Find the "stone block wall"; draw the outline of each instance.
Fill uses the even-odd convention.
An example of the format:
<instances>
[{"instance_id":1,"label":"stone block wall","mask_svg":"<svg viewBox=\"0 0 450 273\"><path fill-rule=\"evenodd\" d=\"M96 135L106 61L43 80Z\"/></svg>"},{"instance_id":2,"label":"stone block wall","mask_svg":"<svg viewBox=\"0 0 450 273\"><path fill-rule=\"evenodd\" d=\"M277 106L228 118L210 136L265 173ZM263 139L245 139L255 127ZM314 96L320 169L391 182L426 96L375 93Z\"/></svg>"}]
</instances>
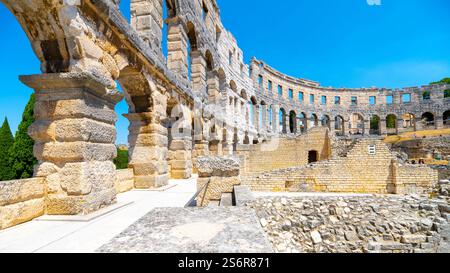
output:
<instances>
[{"instance_id":1,"label":"stone block wall","mask_svg":"<svg viewBox=\"0 0 450 273\"><path fill-rule=\"evenodd\" d=\"M116 177L115 188L117 193L123 193L132 190L134 187L134 175L133 170L134 169L130 168L129 169L117 170L116 173Z\"/></svg>"},{"instance_id":2,"label":"stone block wall","mask_svg":"<svg viewBox=\"0 0 450 273\"><path fill-rule=\"evenodd\" d=\"M6 181L0 182L0 229L3 229L28 221L45 214L45 195L46 191L44 181L42 178L33 178L30 179Z\"/></svg>"},{"instance_id":3,"label":"stone block wall","mask_svg":"<svg viewBox=\"0 0 450 273\"><path fill-rule=\"evenodd\" d=\"M241 184L240 178L239 161L236 157L199 157L197 163L198 172L199 176L197 184L198 190L203 189L198 196L197 205L201 207L207 206L211 201L220 201L223 193L232 193L235 185L236 186Z\"/></svg>"},{"instance_id":4,"label":"stone block wall","mask_svg":"<svg viewBox=\"0 0 450 273\"><path fill-rule=\"evenodd\" d=\"M330 160L304 166L300 166L246 175L243 179L242 184L251 186L253 191L288 191L346 192L365 193L397 193L401 194L408 193L423 192L431 188L438 180L438 172L426 166L410 165L402 165L398 163L387 146L381 140L371 139L362 139L357 142L345 157L336 157ZM369 146L375 147L375 154L369 154Z\"/></svg>"},{"instance_id":5,"label":"stone block wall","mask_svg":"<svg viewBox=\"0 0 450 273\"><path fill-rule=\"evenodd\" d=\"M302 135L296 138L280 138L269 143L250 146L248 151L244 153L243 169L243 173L254 173L292 167L301 166L308 164L308 151L318 151L318 160L325 160L331 158L331 149L330 140L328 136L328 130L325 128L314 128L309 131L308 134Z\"/></svg>"}]
</instances>

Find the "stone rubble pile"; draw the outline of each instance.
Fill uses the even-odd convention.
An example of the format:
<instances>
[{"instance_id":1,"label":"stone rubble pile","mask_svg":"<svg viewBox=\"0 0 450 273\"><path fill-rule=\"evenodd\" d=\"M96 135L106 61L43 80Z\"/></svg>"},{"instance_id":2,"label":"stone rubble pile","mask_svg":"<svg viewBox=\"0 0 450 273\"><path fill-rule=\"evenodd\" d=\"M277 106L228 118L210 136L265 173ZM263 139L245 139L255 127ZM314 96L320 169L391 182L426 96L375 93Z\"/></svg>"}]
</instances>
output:
<instances>
[{"instance_id":1,"label":"stone rubble pile","mask_svg":"<svg viewBox=\"0 0 450 273\"><path fill-rule=\"evenodd\" d=\"M444 197L432 199L415 195L407 196L387 196L371 195L369 196L322 196L289 198L283 197L260 198L246 204L256 210L261 225L264 229L276 252L287 253L393 253L423 253L450 252L450 206L448 200Z\"/></svg>"}]
</instances>

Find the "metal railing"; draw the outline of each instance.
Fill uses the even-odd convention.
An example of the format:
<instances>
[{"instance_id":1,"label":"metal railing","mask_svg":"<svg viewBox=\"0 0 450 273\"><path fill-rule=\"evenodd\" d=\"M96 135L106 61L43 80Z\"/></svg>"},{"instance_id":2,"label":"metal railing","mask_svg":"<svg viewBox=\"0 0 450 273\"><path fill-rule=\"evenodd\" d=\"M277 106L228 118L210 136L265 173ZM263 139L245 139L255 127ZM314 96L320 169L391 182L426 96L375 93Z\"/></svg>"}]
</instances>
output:
<instances>
[{"instance_id":1,"label":"metal railing","mask_svg":"<svg viewBox=\"0 0 450 273\"><path fill-rule=\"evenodd\" d=\"M194 195L186 204L184 207L186 208L188 207L192 207L197 206L196 200L198 196L199 196L202 191L206 190L206 189L209 185L211 180L210 180L201 187Z\"/></svg>"}]
</instances>

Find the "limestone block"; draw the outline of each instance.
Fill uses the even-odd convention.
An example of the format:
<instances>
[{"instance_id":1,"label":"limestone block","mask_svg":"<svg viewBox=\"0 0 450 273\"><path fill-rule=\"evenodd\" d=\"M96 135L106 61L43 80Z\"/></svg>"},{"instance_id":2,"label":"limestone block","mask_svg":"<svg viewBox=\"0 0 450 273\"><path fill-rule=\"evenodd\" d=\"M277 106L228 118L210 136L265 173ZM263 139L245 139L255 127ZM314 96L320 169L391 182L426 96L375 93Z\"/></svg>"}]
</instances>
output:
<instances>
[{"instance_id":1,"label":"limestone block","mask_svg":"<svg viewBox=\"0 0 450 273\"><path fill-rule=\"evenodd\" d=\"M34 147L34 153L37 159L43 161L63 162L74 161L93 161L91 160L104 161L111 160L117 156L116 146L112 144L90 143L88 142L77 141L75 142L58 142L36 143Z\"/></svg>"},{"instance_id":2,"label":"limestone block","mask_svg":"<svg viewBox=\"0 0 450 273\"><path fill-rule=\"evenodd\" d=\"M133 169L125 169L123 170L117 170L116 173L116 177L115 188L117 193L121 193L129 191L134 188L134 178Z\"/></svg>"},{"instance_id":3,"label":"limestone block","mask_svg":"<svg viewBox=\"0 0 450 273\"><path fill-rule=\"evenodd\" d=\"M16 180L0 182L0 206L4 206L25 201L38 198L42 198L45 193L45 188L44 179L40 178L32 178L30 179Z\"/></svg>"},{"instance_id":4,"label":"limestone block","mask_svg":"<svg viewBox=\"0 0 450 273\"><path fill-rule=\"evenodd\" d=\"M116 202L116 191L114 187L99 192L93 192L88 195L80 196L54 195L52 194L48 196L46 201L47 209L47 214L52 215L77 215L79 214L84 215L102 208L112 204Z\"/></svg>"},{"instance_id":5,"label":"limestone block","mask_svg":"<svg viewBox=\"0 0 450 273\"><path fill-rule=\"evenodd\" d=\"M168 184L169 176L168 174L160 174L162 175L144 176L135 176L135 188L140 189L148 189L160 187L164 186Z\"/></svg>"},{"instance_id":6,"label":"limestone block","mask_svg":"<svg viewBox=\"0 0 450 273\"><path fill-rule=\"evenodd\" d=\"M0 206L0 229L7 228L31 220L44 214L45 206L44 198L40 198L36 199L32 199L27 201L17 203L10 205Z\"/></svg>"},{"instance_id":7,"label":"limestone block","mask_svg":"<svg viewBox=\"0 0 450 273\"><path fill-rule=\"evenodd\" d=\"M197 160L197 167L200 177L208 177L212 176L225 177L231 177L239 175L240 167L239 163L239 159L235 157L216 157L208 156L206 157L199 157Z\"/></svg>"}]
</instances>

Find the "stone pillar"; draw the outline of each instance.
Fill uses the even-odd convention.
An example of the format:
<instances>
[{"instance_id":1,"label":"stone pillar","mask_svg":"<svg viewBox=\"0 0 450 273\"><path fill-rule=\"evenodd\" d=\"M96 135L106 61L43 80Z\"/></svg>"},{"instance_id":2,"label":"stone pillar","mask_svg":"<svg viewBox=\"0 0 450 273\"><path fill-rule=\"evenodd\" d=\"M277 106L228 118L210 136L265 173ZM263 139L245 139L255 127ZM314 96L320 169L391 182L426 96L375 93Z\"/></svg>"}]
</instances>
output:
<instances>
[{"instance_id":1,"label":"stone pillar","mask_svg":"<svg viewBox=\"0 0 450 273\"><path fill-rule=\"evenodd\" d=\"M29 127L29 134L35 140L34 153L39 162L35 169L35 176L45 178L47 194L46 203L46 213L52 215L69 215L86 214L116 202L116 192L114 186L116 175L115 167L113 161L117 154L115 145L116 135L115 123L117 119L114 109L122 97L118 91L109 89L86 74L75 74L63 73L61 74L45 74L19 77L21 81L36 91L36 101L34 110L35 122Z\"/></svg>"},{"instance_id":2,"label":"stone pillar","mask_svg":"<svg viewBox=\"0 0 450 273\"><path fill-rule=\"evenodd\" d=\"M438 129L442 129L444 128L444 124L443 117L442 115L436 115L435 120L435 128Z\"/></svg>"},{"instance_id":3,"label":"stone pillar","mask_svg":"<svg viewBox=\"0 0 450 273\"><path fill-rule=\"evenodd\" d=\"M329 128L331 133L334 135L336 131L336 128L335 130L336 123L334 119L330 119L329 124Z\"/></svg>"},{"instance_id":4,"label":"stone pillar","mask_svg":"<svg viewBox=\"0 0 450 273\"><path fill-rule=\"evenodd\" d=\"M384 135L383 136L387 135L387 123L386 119L380 119L380 135Z\"/></svg>"},{"instance_id":5,"label":"stone pillar","mask_svg":"<svg viewBox=\"0 0 450 273\"><path fill-rule=\"evenodd\" d=\"M172 139L170 145L169 150L170 148L169 155L169 163L171 167L171 179L187 179L191 177L192 173L193 166L192 161L192 141L191 137L185 136L187 137L179 137Z\"/></svg>"},{"instance_id":6,"label":"stone pillar","mask_svg":"<svg viewBox=\"0 0 450 273\"><path fill-rule=\"evenodd\" d=\"M402 133L404 130L403 125L403 121L404 123L403 119L399 118L397 118L396 121L396 130L397 134Z\"/></svg>"},{"instance_id":7,"label":"stone pillar","mask_svg":"<svg viewBox=\"0 0 450 273\"><path fill-rule=\"evenodd\" d=\"M183 78L188 80L187 45L187 36L181 23L179 19L175 18L168 20L168 39L167 43L168 51L167 64L169 69Z\"/></svg>"},{"instance_id":8,"label":"stone pillar","mask_svg":"<svg viewBox=\"0 0 450 273\"><path fill-rule=\"evenodd\" d=\"M370 135L370 119L362 121L364 122L364 131L363 135L368 136Z\"/></svg>"},{"instance_id":9,"label":"stone pillar","mask_svg":"<svg viewBox=\"0 0 450 273\"><path fill-rule=\"evenodd\" d=\"M415 125L416 131L420 131L423 130L424 126L423 122L421 118L422 117L417 117L415 120Z\"/></svg>"},{"instance_id":10,"label":"stone pillar","mask_svg":"<svg viewBox=\"0 0 450 273\"><path fill-rule=\"evenodd\" d=\"M129 166L134 169L135 181L135 188L142 189L146 189L164 186L168 183L168 168L167 157L168 151L167 147L168 141L167 135L168 135L167 129L161 123L160 117L155 113L150 112L148 113L138 113L123 115L130 120L129 132L130 154Z\"/></svg>"},{"instance_id":11,"label":"stone pillar","mask_svg":"<svg viewBox=\"0 0 450 273\"><path fill-rule=\"evenodd\" d=\"M214 104L218 103L219 97L220 99L219 82L219 78L217 77L217 73L213 71L211 71L207 73L207 86L208 94L209 100L208 98L209 104Z\"/></svg>"},{"instance_id":12,"label":"stone pillar","mask_svg":"<svg viewBox=\"0 0 450 273\"><path fill-rule=\"evenodd\" d=\"M155 53L162 57L162 40L163 18L163 7L162 0L130 0L131 25L146 42L148 42L151 47Z\"/></svg>"},{"instance_id":13,"label":"stone pillar","mask_svg":"<svg viewBox=\"0 0 450 273\"><path fill-rule=\"evenodd\" d=\"M191 54L191 79L193 87L193 89L196 94L200 94L202 92L206 91L207 82L206 73L206 61L204 57L200 51L192 51Z\"/></svg>"}]
</instances>

